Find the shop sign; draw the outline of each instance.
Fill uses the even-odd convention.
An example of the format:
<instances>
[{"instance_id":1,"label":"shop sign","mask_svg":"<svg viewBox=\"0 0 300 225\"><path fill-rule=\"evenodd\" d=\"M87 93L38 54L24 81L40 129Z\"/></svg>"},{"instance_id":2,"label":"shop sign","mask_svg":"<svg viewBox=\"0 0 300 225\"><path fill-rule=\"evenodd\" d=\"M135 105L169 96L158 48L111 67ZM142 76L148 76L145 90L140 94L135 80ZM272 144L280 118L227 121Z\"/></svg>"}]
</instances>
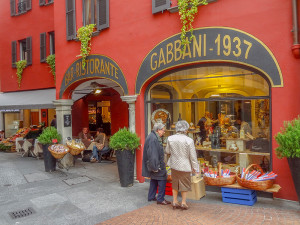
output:
<instances>
[{"instance_id":1,"label":"shop sign","mask_svg":"<svg viewBox=\"0 0 300 225\"><path fill-rule=\"evenodd\" d=\"M73 62L71 66L67 70L64 75L61 86L60 91L60 97L61 99L63 94L69 86L73 84L80 80L87 79L96 78L94 79L103 78L108 79L113 81L117 83L124 91L124 95L128 95L128 88L126 80L122 71L118 64L110 58L106 56L102 55L89 55L86 60L86 64L85 68L82 68L82 59L80 58Z\"/></svg>"},{"instance_id":2,"label":"shop sign","mask_svg":"<svg viewBox=\"0 0 300 225\"><path fill-rule=\"evenodd\" d=\"M11 112L20 112L20 110L18 109L1 109L0 112L6 113Z\"/></svg>"},{"instance_id":3,"label":"shop sign","mask_svg":"<svg viewBox=\"0 0 300 225\"><path fill-rule=\"evenodd\" d=\"M228 62L248 66L255 69L268 77L272 86L283 86L282 75L278 64L274 56L268 47L262 42L255 37L245 32L233 28L221 27L208 27L193 30L195 37L183 52L181 48L180 34L175 35L161 42L150 51L143 61L137 76L135 91L138 95L145 82L155 75L179 66L198 63L221 62Z\"/></svg>"}]
</instances>

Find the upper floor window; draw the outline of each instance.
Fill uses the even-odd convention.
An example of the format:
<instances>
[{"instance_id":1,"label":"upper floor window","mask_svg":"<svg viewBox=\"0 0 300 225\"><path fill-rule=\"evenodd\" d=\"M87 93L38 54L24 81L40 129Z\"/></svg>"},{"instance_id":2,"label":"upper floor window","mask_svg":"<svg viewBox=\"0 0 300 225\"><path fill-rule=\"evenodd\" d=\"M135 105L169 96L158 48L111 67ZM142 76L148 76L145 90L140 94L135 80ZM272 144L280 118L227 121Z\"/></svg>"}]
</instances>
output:
<instances>
[{"instance_id":1,"label":"upper floor window","mask_svg":"<svg viewBox=\"0 0 300 225\"><path fill-rule=\"evenodd\" d=\"M106 28L109 27L109 0L83 0L83 25L94 24L96 24L97 30L101 30Z\"/></svg>"},{"instance_id":2,"label":"upper floor window","mask_svg":"<svg viewBox=\"0 0 300 225\"><path fill-rule=\"evenodd\" d=\"M18 41L19 45L19 60L25 60L27 61L27 65L32 65L32 38L30 37L25 38L27 39L23 39ZM13 41L12 44L12 67L14 68L16 67L15 63L17 62L17 41Z\"/></svg>"},{"instance_id":3,"label":"upper floor window","mask_svg":"<svg viewBox=\"0 0 300 225\"><path fill-rule=\"evenodd\" d=\"M48 47L49 45L49 55L51 55L55 54L55 34L53 30L52 32L48 32L48 40L49 40L48 45L46 43L47 36L46 38L47 34L47 33L41 33L40 36L40 62L46 62L47 55L46 50L46 49L48 49L47 45Z\"/></svg>"},{"instance_id":4,"label":"upper floor window","mask_svg":"<svg viewBox=\"0 0 300 225\"><path fill-rule=\"evenodd\" d=\"M50 55L55 54L55 35L54 30L53 32L49 32L49 41L50 51Z\"/></svg>"},{"instance_id":5,"label":"upper floor window","mask_svg":"<svg viewBox=\"0 0 300 225\"><path fill-rule=\"evenodd\" d=\"M27 56L26 45L26 39L21 40L19 41L20 51L20 60L27 60Z\"/></svg>"},{"instance_id":6,"label":"upper floor window","mask_svg":"<svg viewBox=\"0 0 300 225\"><path fill-rule=\"evenodd\" d=\"M19 15L25 13L30 10L31 10L32 6L31 8L31 0L10 0L11 14L11 16L14 16Z\"/></svg>"},{"instance_id":7,"label":"upper floor window","mask_svg":"<svg viewBox=\"0 0 300 225\"><path fill-rule=\"evenodd\" d=\"M83 14L84 16L83 21L84 25L93 24L95 24L97 20L96 15L96 0L84 0L83 5Z\"/></svg>"},{"instance_id":8,"label":"upper floor window","mask_svg":"<svg viewBox=\"0 0 300 225\"><path fill-rule=\"evenodd\" d=\"M109 0L82 0L83 18L83 25L94 24L96 24L97 31L104 29L109 27ZM66 0L66 26L67 40L74 40L76 37L76 21L75 0Z\"/></svg>"},{"instance_id":9,"label":"upper floor window","mask_svg":"<svg viewBox=\"0 0 300 225\"><path fill-rule=\"evenodd\" d=\"M50 4L54 2L54 0L39 0L39 5L41 6Z\"/></svg>"}]
</instances>

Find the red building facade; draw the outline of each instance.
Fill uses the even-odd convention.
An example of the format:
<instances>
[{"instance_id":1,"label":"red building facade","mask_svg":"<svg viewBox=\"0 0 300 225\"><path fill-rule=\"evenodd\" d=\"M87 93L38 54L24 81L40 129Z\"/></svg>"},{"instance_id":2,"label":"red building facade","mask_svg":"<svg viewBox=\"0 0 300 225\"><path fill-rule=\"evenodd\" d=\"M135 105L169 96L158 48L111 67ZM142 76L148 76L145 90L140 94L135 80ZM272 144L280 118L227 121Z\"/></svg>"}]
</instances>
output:
<instances>
[{"instance_id":1,"label":"red building facade","mask_svg":"<svg viewBox=\"0 0 300 225\"><path fill-rule=\"evenodd\" d=\"M265 137L268 141L268 159L271 169L279 175L276 181L283 188L275 197L293 200L298 200L286 159L278 159L275 154L276 143L274 136L280 129L284 121L293 119L299 114L300 104L296 100L300 94L297 90L299 81L299 62L292 50L293 45L295 52L299 51L291 29L293 28L293 3L275 0L270 3L256 0L239 1L227 0L209 1L208 6L200 6L194 24L196 38L184 52L180 51L179 33L181 28L176 2L162 1L166 4L158 7L156 1L145 1L133 0L129 2L109 0L90 1L78 0L68 0L51 2L32 2L30 10L14 16L8 1L1 10L2 45L1 64L1 92L9 92L50 88L54 87L53 78L47 66L42 61L43 32L46 36L46 56L50 53L50 36L55 33L56 80L56 99L73 99L72 108L72 133L76 135L83 126L88 126L90 122L89 107L106 109L109 101L108 114L110 118L110 135L120 128L134 124L134 129L141 138L142 148L146 135L150 132L153 112L161 108L171 115L171 123L176 122L180 116L195 125L207 109L215 119L223 114L232 114L252 124L252 133L257 138L263 129ZM16 69L12 67L14 48L20 49L21 42L31 36L32 64L25 68L20 89L16 81ZM92 49L86 69L81 69L80 43L76 38L77 29L88 23L97 23L96 30L92 38ZM144 182L141 172L142 151L137 150L137 180ZM91 88L102 88L102 95L98 96L90 95ZM19 49L16 54L16 60L20 59ZM258 122L248 118L255 115ZM256 161L251 158L245 162Z\"/></svg>"}]
</instances>

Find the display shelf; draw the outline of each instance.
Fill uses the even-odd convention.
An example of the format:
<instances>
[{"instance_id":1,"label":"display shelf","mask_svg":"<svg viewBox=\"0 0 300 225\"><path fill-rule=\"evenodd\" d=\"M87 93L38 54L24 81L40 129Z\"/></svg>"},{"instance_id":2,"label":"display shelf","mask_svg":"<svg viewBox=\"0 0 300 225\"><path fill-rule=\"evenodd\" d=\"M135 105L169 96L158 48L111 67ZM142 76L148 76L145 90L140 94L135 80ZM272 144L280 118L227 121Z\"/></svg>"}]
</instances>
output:
<instances>
[{"instance_id":1,"label":"display shelf","mask_svg":"<svg viewBox=\"0 0 300 225\"><path fill-rule=\"evenodd\" d=\"M270 153L255 152L248 150L241 151L239 150L236 151L225 149L226 148L222 149L223 148L219 149L205 148L197 146L196 145L196 150L203 151L218 152L231 153L235 154L234 153L238 154L239 153L247 153L249 155L257 155L266 156L270 156Z\"/></svg>"}]
</instances>

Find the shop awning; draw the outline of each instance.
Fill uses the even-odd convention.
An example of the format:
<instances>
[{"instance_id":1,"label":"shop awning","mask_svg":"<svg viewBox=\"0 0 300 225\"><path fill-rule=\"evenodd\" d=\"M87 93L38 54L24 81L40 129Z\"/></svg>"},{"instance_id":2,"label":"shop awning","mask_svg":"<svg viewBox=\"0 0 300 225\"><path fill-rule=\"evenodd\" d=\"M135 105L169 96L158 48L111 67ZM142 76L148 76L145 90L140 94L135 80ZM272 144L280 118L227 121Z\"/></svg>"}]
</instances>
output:
<instances>
[{"instance_id":1,"label":"shop awning","mask_svg":"<svg viewBox=\"0 0 300 225\"><path fill-rule=\"evenodd\" d=\"M54 104L53 106L53 101L56 100L56 90L54 89L40 89L42 90L22 91L16 92L0 93L0 110L26 109L34 109L51 108L55 108Z\"/></svg>"}]
</instances>

